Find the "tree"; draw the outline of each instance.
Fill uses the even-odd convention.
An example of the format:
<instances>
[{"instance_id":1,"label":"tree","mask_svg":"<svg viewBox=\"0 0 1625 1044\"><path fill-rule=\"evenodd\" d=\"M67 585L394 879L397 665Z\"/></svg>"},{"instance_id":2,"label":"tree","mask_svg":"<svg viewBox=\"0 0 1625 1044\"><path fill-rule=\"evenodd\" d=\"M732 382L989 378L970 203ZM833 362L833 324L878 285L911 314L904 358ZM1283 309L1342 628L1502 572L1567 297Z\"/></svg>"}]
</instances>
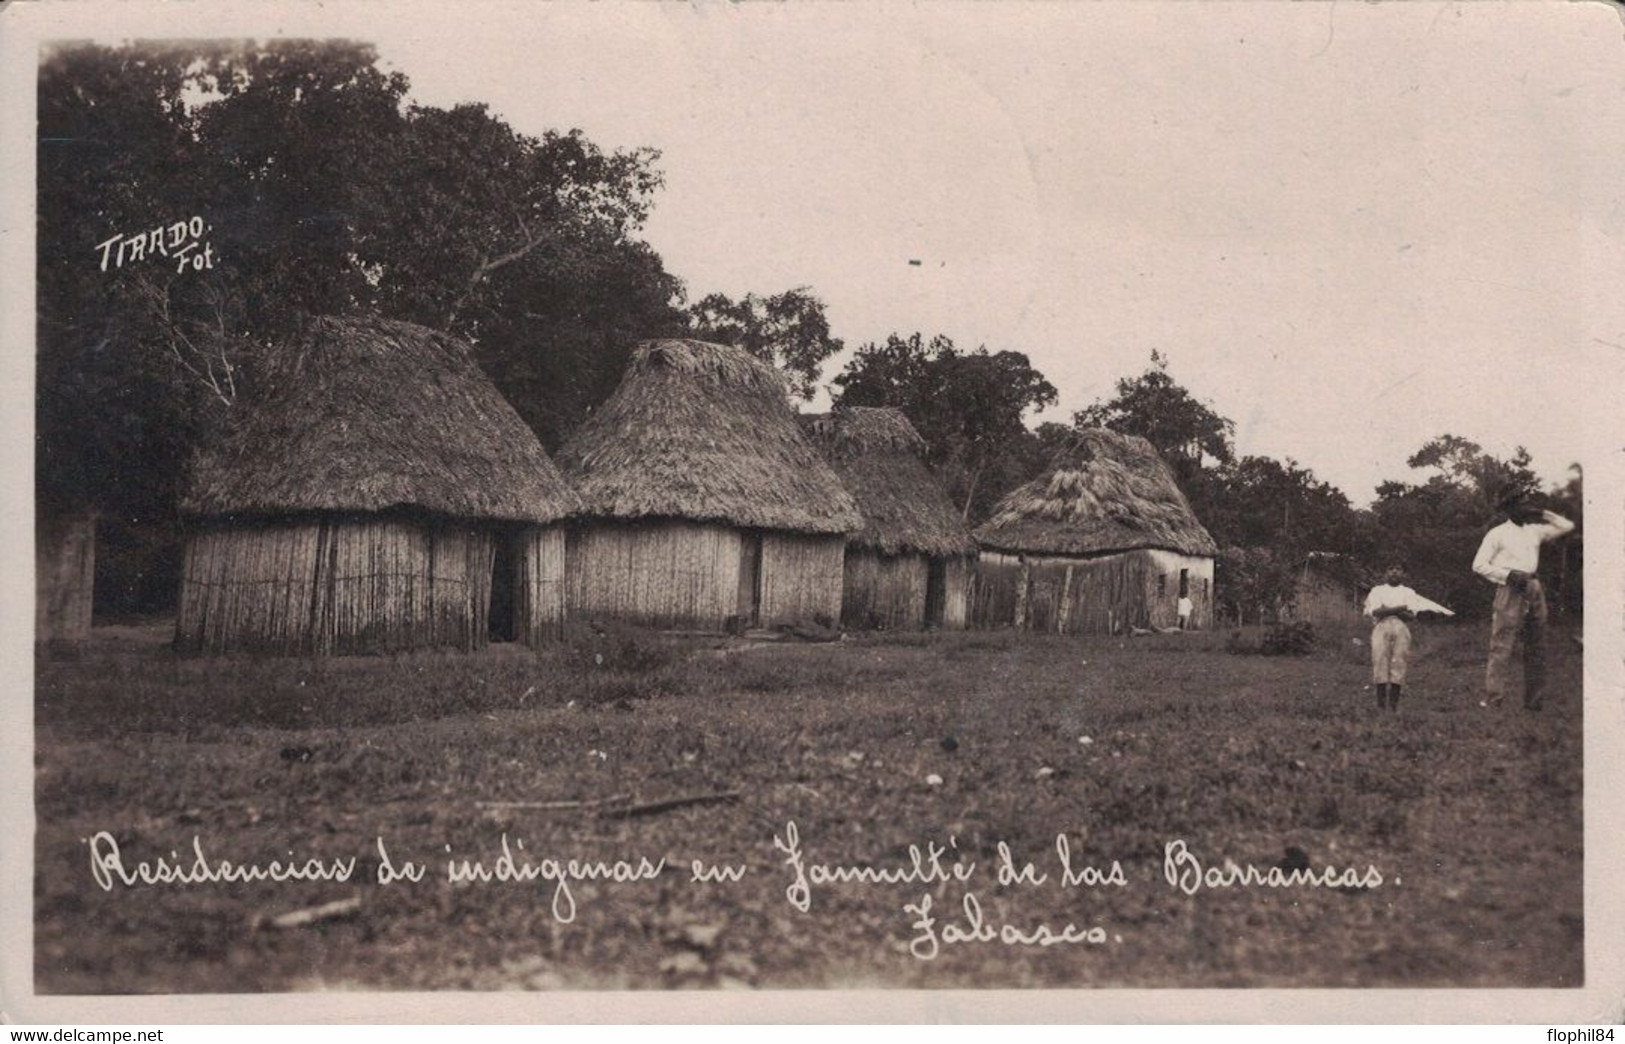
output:
<instances>
[{"instance_id":1,"label":"tree","mask_svg":"<svg viewBox=\"0 0 1625 1044\"><path fill-rule=\"evenodd\" d=\"M1487 612L1494 590L1471 571L1472 561L1484 533L1495 523L1495 506L1507 493L1538 489L1528 453L1520 446L1508 460L1486 453L1478 443L1448 433L1430 441L1408 459L1409 467L1430 472L1421 483L1385 482L1378 488L1373 510L1375 537L1374 557L1402 562L1412 576L1412 586L1464 615L1481 615Z\"/></svg>"},{"instance_id":2,"label":"tree","mask_svg":"<svg viewBox=\"0 0 1625 1044\"><path fill-rule=\"evenodd\" d=\"M321 290L284 272L289 258L302 258L295 243L256 235L250 268L276 283L261 294L311 312L359 306L453 332L475 344L478 361L550 450L611 391L622 373L631 342L682 332L681 285L638 234L662 182L654 149L603 151L577 131L522 135L478 104L443 109L405 104L406 79L378 75L371 50L296 43L291 50L244 56L232 90L204 110L203 143L235 160L234 194L224 203L228 213L264 214L275 231L298 237L313 223L333 240L319 265ZM299 205L314 193L320 210ZM339 186L305 184L318 176Z\"/></svg>"},{"instance_id":3,"label":"tree","mask_svg":"<svg viewBox=\"0 0 1625 1044\"><path fill-rule=\"evenodd\" d=\"M168 215L188 215L200 180L186 160L191 131L181 118L185 70L193 55L178 49L152 48L138 55L97 49L53 51L42 60L39 79L37 278L38 403L36 417L36 475L40 493L77 501L94 489L149 508L161 502L185 442L178 418L153 415L185 390L166 358L143 350L157 327L121 272L100 266L98 244L121 232L145 232Z\"/></svg>"},{"instance_id":4,"label":"tree","mask_svg":"<svg viewBox=\"0 0 1625 1044\"><path fill-rule=\"evenodd\" d=\"M364 309L449 330L472 341L481 364L550 448L614 387L633 340L685 331L681 284L638 236L661 180L653 150L602 151L576 131L527 137L475 104L446 110L408 104L407 77L379 69L371 46L349 42L293 40L256 45L66 45L46 56L40 70L38 466L42 495L94 497L115 546L124 526L174 525L178 491L188 453L277 367L276 346L304 314ZM98 244L196 218L211 266L181 271L149 249L128 264L98 265ZM161 576L144 589L164 590Z\"/></svg>"},{"instance_id":5,"label":"tree","mask_svg":"<svg viewBox=\"0 0 1625 1044\"><path fill-rule=\"evenodd\" d=\"M1097 402L1074 414L1075 428L1101 427L1146 438L1169 463L1182 481L1190 480L1207 465L1232 462L1234 422L1218 414L1210 405L1195 398L1170 375L1167 357L1153 350L1150 367L1138 377L1118 380L1114 398Z\"/></svg>"},{"instance_id":6,"label":"tree","mask_svg":"<svg viewBox=\"0 0 1625 1044\"><path fill-rule=\"evenodd\" d=\"M688 314L696 337L743 348L756 357L777 366L789 378L793 395L808 401L815 395L822 365L845 347L842 341L831 334L823 303L805 286L767 297L751 293L736 301L721 293L711 293L690 307Z\"/></svg>"},{"instance_id":7,"label":"tree","mask_svg":"<svg viewBox=\"0 0 1625 1044\"><path fill-rule=\"evenodd\" d=\"M928 459L940 470L966 521L982 518L998 497L1026 478L1035 447L1023 421L1027 413L1055 403L1057 391L1032 365L1025 354L1011 351L989 352L984 346L968 352L956 348L948 337L937 335L926 341L919 332L905 338L893 333L885 342L864 344L833 382L835 406L893 406L903 411L928 445Z\"/></svg>"},{"instance_id":8,"label":"tree","mask_svg":"<svg viewBox=\"0 0 1625 1044\"><path fill-rule=\"evenodd\" d=\"M1219 472L1222 500L1208 520L1209 530L1215 530L1224 540L1251 547L1273 547L1294 552L1300 557L1310 551L1351 553L1357 550L1358 536L1354 510L1343 491L1322 481L1289 457L1285 462L1262 456L1244 456Z\"/></svg>"},{"instance_id":9,"label":"tree","mask_svg":"<svg viewBox=\"0 0 1625 1044\"><path fill-rule=\"evenodd\" d=\"M374 245L381 229L403 215L392 209L389 186L402 177L401 162L407 122L403 110L409 85L405 75L380 70L372 46L351 41L282 40L216 51L209 62L189 70L185 86L199 102L175 117L188 125L193 139L185 159L206 177L209 187L201 207L212 225L211 239L227 270L239 277L252 306L247 320L257 331L277 332L301 313L333 313L376 302Z\"/></svg>"},{"instance_id":10,"label":"tree","mask_svg":"<svg viewBox=\"0 0 1625 1044\"><path fill-rule=\"evenodd\" d=\"M1231 533L1237 510L1225 480L1224 469L1234 462L1233 422L1173 380L1166 355L1153 350L1149 367L1137 377L1119 379L1113 399L1098 401L1073 415L1074 429L1100 427L1146 438L1172 468L1177 482L1198 517L1221 543L1243 539Z\"/></svg>"},{"instance_id":11,"label":"tree","mask_svg":"<svg viewBox=\"0 0 1625 1044\"><path fill-rule=\"evenodd\" d=\"M673 303L682 290L679 281L665 271L659 255L641 241L600 243L584 251L569 268L551 269L538 263L515 266L500 277L502 301L484 308L469 334L481 365L550 452L555 451L584 418L613 392L624 372L632 345L641 339L684 335L686 329L682 313Z\"/></svg>"},{"instance_id":12,"label":"tree","mask_svg":"<svg viewBox=\"0 0 1625 1044\"><path fill-rule=\"evenodd\" d=\"M1245 456L1230 464L1203 472L1209 504L1199 516L1223 549L1216 564L1215 587L1221 603L1238 619L1279 613L1293 602L1303 567L1312 552L1334 552L1338 557L1325 560L1321 567L1345 574L1351 582L1367 570L1364 561L1369 548L1368 529L1340 489L1321 481L1294 460L1278 461L1267 457Z\"/></svg>"},{"instance_id":13,"label":"tree","mask_svg":"<svg viewBox=\"0 0 1625 1044\"><path fill-rule=\"evenodd\" d=\"M153 45L138 48L56 47L42 56L38 77L35 495L40 502L98 511L95 593L98 608L125 611L174 597L171 578L178 562L174 504L187 451L219 400L175 363L159 314L152 308L147 284L129 277L172 271L164 254L123 267L117 257L101 260L120 236L146 236L153 228L197 215L209 188L208 174L191 161L195 130L184 102L189 68L213 60L211 50ZM151 536L168 528L169 538Z\"/></svg>"},{"instance_id":14,"label":"tree","mask_svg":"<svg viewBox=\"0 0 1625 1044\"><path fill-rule=\"evenodd\" d=\"M1463 494L1476 497L1486 510L1492 510L1507 495L1536 492L1539 487L1538 479L1530 468L1531 459L1527 450L1519 445L1510 460L1502 460L1484 451L1478 443L1446 433L1430 441L1408 459L1408 466L1414 469L1434 469L1434 475L1427 481L1441 483Z\"/></svg>"},{"instance_id":15,"label":"tree","mask_svg":"<svg viewBox=\"0 0 1625 1044\"><path fill-rule=\"evenodd\" d=\"M1227 546L1222 548L1215 564L1215 595L1220 605L1241 624L1250 620L1263 623L1267 617L1279 618L1280 611L1290 604L1295 594L1301 560L1296 555L1275 548Z\"/></svg>"}]
</instances>

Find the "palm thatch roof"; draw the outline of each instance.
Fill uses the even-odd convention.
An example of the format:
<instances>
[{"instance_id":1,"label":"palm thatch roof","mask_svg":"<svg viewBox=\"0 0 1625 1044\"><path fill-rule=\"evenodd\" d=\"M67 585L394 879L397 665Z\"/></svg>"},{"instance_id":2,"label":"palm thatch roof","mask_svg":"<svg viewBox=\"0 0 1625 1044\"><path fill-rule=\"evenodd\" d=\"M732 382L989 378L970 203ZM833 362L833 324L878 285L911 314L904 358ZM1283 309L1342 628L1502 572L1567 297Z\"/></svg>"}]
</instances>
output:
<instances>
[{"instance_id":1,"label":"palm thatch roof","mask_svg":"<svg viewBox=\"0 0 1625 1044\"><path fill-rule=\"evenodd\" d=\"M617 519L680 518L809 533L846 533L862 524L852 499L797 424L782 377L740 348L689 340L655 340L638 345L618 390L596 410L558 453L559 465L574 483L588 514Z\"/></svg>"},{"instance_id":2,"label":"palm thatch roof","mask_svg":"<svg viewBox=\"0 0 1625 1044\"><path fill-rule=\"evenodd\" d=\"M862 528L849 538L849 543L890 555L912 552L933 556L960 555L976 549L959 512L922 458L925 442L901 412L891 408L850 407L835 414L803 414L800 421L855 501L862 516Z\"/></svg>"},{"instance_id":3,"label":"palm thatch roof","mask_svg":"<svg viewBox=\"0 0 1625 1044\"><path fill-rule=\"evenodd\" d=\"M1167 465L1147 440L1102 429L1091 429L1076 434L1039 477L1008 494L974 536L983 547L1017 553L1084 555L1143 549L1164 549L1189 555L1212 556L1218 551L1212 538L1196 518Z\"/></svg>"},{"instance_id":4,"label":"palm thatch roof","mask_svg":"<svg viewBox=\"0 0 1625 1044\"><path fill-rule=\"evenodd\" d=\"M182 510L193 516L251 515L414 508L454 517L548 523L574 513L580 504L532 432L477 366L464 342L420 326L368 316L314 318L278 356L276 374L265 395L233 417L223 440L195 457Z\"/></svg>"}]
</instances>

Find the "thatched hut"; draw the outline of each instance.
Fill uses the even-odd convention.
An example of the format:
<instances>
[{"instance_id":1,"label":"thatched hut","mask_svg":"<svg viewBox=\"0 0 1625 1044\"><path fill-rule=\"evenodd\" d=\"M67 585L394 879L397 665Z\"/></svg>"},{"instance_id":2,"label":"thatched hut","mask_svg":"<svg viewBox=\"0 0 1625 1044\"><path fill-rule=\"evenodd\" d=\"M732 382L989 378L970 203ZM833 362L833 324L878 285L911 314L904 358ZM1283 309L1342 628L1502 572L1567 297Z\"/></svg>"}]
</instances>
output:
<instances>
[{"instance_id":1,"label":"thatched hut","mask_svg":"<svg viewBox=\"0 0 1625 1044\"><path fill-rule=\"evenodd\" d=\"M1011 626L1057 633L1125 633L1131 628L1176 627L1178 598L1188 595L1194 606L1193 627L1211 626L1213 562L1217 546L1195 517L1167 465L1145 439L1094 428L1075 435L1040 477L1008 494L974 535L981 548L971 617L978 626Z\"/></svg>"},{"instance_id":2,"label":"thatched hut","mask_svg":"<svg viewBox=\"0 0 1625 1044\"><path fill-rule=\"evenodd\" d=\"M416 325L365 317L316 319L278 357L277 376L264 396L234 419L223 439L197 456L182 508L188 527L175 643L181 650L219 652L240 650L297 654L372 653L428 648L474 649L494 637L538 641L561 626L563 615L564 520L578 502L528 427L479 370L464 343Z\"/></svg>"},{"instance_id":3,"label":"thatched hut","mask_svg":"<svg viewBox=\"0 0 1625 1044\"><path fill-rule=\"evenodd\" d=\"M924 441L900 411L888 408L851 407L833 414L804 415L801 422L856 503L863 522L859 530L847 537L841 619L846 627L900 629L965 627L971 561L976 549L961 515L923 459Z\"/></svg>"},{"instance_id":4,"label":"thatched hut","mask_svg":"<svg viewBox=\"0 0 1625 1044\"><path fill-rule=\"evenodd\" d=\"M619 387L558 453L559 462L583 501L584 517L571 531L568 602L571 613L670 628L714 629L809 621L832 624L840 617L844 535L861 524L851 497L797 425L781 375L740 349L690 340L657 340L638 346Z\"/></svg>"},{"instance_id":5,"label":"thatched hut","mask_svg":"<svg viewBox=\"0 0 1625 1044\"><path fill-rule=\"evenodd\" d=\"M92 617L96 542L96 515L93 509L81 504L64 503L42 495L36 502L35 548L36 604L35 642L50 646L81 642L89 637Z\"/></svg>"}]
</instances>

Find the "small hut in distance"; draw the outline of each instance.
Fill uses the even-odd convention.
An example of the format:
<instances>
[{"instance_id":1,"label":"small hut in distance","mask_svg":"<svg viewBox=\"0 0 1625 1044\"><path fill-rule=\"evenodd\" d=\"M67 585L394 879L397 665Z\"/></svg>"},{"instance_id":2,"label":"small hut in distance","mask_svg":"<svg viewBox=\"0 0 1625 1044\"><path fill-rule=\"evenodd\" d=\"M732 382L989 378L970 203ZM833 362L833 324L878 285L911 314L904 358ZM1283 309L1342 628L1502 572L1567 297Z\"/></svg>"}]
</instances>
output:
<instances>
[{"instance_id":1,"label":"small hut in distance","mask_svg":"<svg viewBox=\"0 0 1625 1044\"><path fill-rule=\"evenodd\" d=\"M1329 552L1309 552L1298 572L1291 602L1283 615L1296 622L1310 622L1318 624L1360 624L1363 618L1362 589L1368 586L1359 567L1346 556Z\"/></svg>"},{"instance_id":2,"label":"small hut in distance","mask_svg":"<svg viewBox=\"0 0 1625 1044\"><path fill-rule=\"evenodd\" d=\"M188 523L176 637L180 651L247 651L292 654L377 653L432 648L475 649L493 638L538 641L556 632L563 620L564 520L579 504L529 428L472 361L468 345L423 327L371 317L323 317L310 322L285 351L269 394L242 409L222 441L198 454L182 509Z\"/></svg>"},{"instance_id":3,"label":"small hut in distance","mask_svg":"<svg viewBox=\"0 0 1625 1044\"><path fill-rule=\"evenodd\" d=\"M974 535L981 549L971 618L976 626L1008 626L1055 633L1124 633L1132 629L1176 626L1178 598L1188 596L1193 604L1193 626L1211 626L1214 541L1192 512L1167 465L1145 439L1098 428L1076 433L1039 477L1009 493Z\"/></svg>"},{"instance_id":4,"label":"small hut in distance","mask_svg":"<svg viewBox=\"0 0 1625 1044\"><path fill-rule=\"evenodd\" d=\"M847 539L841 621L846 627L896 629L963 628L966 622L970 563L976 549L962 518L923 459L924 441L901 412L890 408L851 407L831 414L803 415L802 422L856 502L862 518L862 527Z\"/></svg>"},{"instance_id":5,"label":"small hut in distance","mask_svg":"<svg viewBox=\"0 0 1625 1044\"><path fill-rule=\"evenodd\" d=\"M639 345L619 386L558 452L559 464L583 501L584 514L569 536L569 602L571 616L600 617L655 627L712 630L812 621L833 625L840 615L844 535L861 524L852 499L798 425L781 375L742 349L692 340L655 340Z\"/></svg>"}]
</instances>

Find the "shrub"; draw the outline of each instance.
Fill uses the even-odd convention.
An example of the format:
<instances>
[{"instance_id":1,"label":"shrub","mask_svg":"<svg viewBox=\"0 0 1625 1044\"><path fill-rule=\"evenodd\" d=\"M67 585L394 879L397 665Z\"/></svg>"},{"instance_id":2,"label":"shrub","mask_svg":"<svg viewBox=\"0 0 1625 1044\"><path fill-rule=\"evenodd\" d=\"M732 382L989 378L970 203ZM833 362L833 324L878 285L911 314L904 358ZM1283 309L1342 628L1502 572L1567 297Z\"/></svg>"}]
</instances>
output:
<instances>
[{"instance_id":1,"label":"shrub","mask_svg":"<svg viewBox=\"0 0 1625 1044\"><path fill-rule=\"evenodd\" d=\"M1311 653L1318 645L1318 637L1314 625L1308 622L1273 624L1259 640L1246 636L1239 630L1232 633L1226 645L1226 651L1235 655L1263 655L1270 656L1287 655L1302 656Z\"/></svg>"},{"instance_id":2,"label":"shrub","mask_svg":"<svg viewBox=\"0 0 1625 1044\"><path fill-rule=\"evenodd\" d=\"M1316 629L1311 622L1304 622L1280 624L1273 626L1266 633L1259 647L1259 652L1264 655L1291 655L1300 656L1310 654L1317 645Z\"/></svg>"},{"instance_id":3,"label":"shrub","mask_svg":"<svg viewBox=\"0 0 1625 1044\"><path fill-rule=\"evenodd\" d=\"M568 629L565 638L568 660L585 669L636 672L652 672L671 667L684 658L680 649L657 633L621 624L596 622L589 625L574 626Z\"/></svg>"},{"instance_id":4,"label":"shrub","mask_svg":"<svg viewBox=\"0 0 1625 1044\"><path fill-rule=\"evenodd\" d=\"M1259 653L1259 642L1248 637L1240 630L1235 630L1230 634L1225 647L1227 652L1233 655L1255 655Z\"/></svg>"},{"instance_id":5,"label":"shrub","mask_svg":"<svg viewBox=\"0 0 1625 1044\"><path fill-rule=\"evenodd\" d=\"M584 705L590 707L609 705L628 710L632 702L681 696L687 694L690 689L690 680L684 671L676 670L662 670L654 673L622 672L611 672L589 675L578 688L579 698Z\"/></svg>"}]
</instances>

